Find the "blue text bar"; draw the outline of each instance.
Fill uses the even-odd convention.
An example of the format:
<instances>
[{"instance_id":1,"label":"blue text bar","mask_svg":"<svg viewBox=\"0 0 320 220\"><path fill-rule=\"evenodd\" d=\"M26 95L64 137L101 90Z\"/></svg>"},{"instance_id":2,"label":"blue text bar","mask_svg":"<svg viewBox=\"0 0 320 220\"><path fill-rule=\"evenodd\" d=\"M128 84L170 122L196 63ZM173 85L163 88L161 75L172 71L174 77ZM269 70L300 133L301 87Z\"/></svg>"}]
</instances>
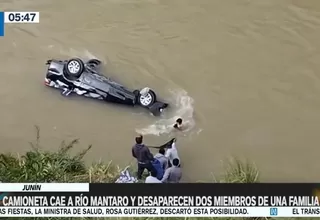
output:
<instances>
[{"instance_id":1,"label":"blue text bar","mask_svg":"<svg viewBox=\"0 0 320 220\"><path fill-rule=\"evenodd\" d=\"M3 36L4 36L4 12L0 12L0 37Z\"/></svg>"}]
</instances>

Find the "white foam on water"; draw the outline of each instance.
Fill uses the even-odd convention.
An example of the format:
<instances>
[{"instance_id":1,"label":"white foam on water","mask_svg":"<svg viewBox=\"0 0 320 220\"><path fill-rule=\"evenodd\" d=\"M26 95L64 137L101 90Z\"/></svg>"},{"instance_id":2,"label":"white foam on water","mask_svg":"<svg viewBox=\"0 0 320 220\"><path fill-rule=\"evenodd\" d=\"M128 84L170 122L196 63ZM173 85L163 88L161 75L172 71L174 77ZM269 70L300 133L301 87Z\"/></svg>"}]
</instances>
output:
<instances>
[{"instance_id":1,"label":"white foam on water","mask_svg":"<svg viewBox=\"0 0 320 220\"><path fill-rule=\"evenodd\" d=\"M177 118L183 118L183 125L185 126L184 133L190 132L195 126L194 113L194 106L193 108L194 100L188 94L185 90L177 89L169 92L172 94L172 100L169 107L168 112L165 111L161 118L155 122L143 128L136 128L136 132L143 135L155 135L159 136L163 134L168 134L173 130L173 126Z\"/></svg>"}]
</instances>

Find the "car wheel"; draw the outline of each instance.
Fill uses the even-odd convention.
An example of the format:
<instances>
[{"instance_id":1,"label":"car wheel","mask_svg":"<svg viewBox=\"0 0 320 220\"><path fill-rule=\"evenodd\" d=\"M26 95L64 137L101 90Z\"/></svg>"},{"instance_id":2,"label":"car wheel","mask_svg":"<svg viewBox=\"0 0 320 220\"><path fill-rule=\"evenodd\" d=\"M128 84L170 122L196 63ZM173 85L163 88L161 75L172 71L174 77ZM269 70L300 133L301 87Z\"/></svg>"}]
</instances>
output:
<instances>
[{"instance_id":1,"label":"car wheel","mask_svg":"<svg viewBox=\"0 0 320 220\"><path fill-rule=\"evenodd\" d=\"M65 67L65 71L68 77L77 78L81 76L81 75L84 70L84 64L82 60L78 58L73 58L75 59L71 59L66 63Z\"/></svg>"},{"instance_id":2,"label":"car wheel","mask_svg":"<svg viewBox=\"0 0 320 220\"><path fill-rule=\"evenodd\" d=\"M101 63L101 61L96 59L90 59L87 63L87 64L95 66L99 66Z\"/></svg>"},{"instance_id":3,"label":"car wheel","mask_svg":"<svg viewBox=\"0 0 320 220\"><path fill-rule=\"evenodd\" d=\"M155 103L156 99L156 95L154 91L150 89L146 88L146 89L141 90L139 95L138 98L139 104L144 107L149 107L153 105Z\"/></svg>"}]
</instances>

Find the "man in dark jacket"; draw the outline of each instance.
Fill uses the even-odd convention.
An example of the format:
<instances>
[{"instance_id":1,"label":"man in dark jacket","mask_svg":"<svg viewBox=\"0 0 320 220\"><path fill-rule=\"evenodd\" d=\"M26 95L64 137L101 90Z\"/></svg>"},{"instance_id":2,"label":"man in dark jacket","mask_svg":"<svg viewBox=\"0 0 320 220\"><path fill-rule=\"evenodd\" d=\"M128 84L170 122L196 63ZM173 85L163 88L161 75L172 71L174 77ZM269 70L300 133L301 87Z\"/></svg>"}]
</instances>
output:
<instances>
[{"instance_id":1,"label":"man in dark jacket","mask_svg":"<svg viewBox=\"0 0 320 220\"><path fill-rule=\"evenodd\" d=\"M143 139L142 135L139 136L135 138L136 143L132 148L132 156L137 159L138 165L138 167L137 178L140 179L142 178L142 175L145 169L146 169L150 172L156 172L151 162L154 160L153 156L150 151L148 147L143 144Z\"/></svg>"}]
</instances>

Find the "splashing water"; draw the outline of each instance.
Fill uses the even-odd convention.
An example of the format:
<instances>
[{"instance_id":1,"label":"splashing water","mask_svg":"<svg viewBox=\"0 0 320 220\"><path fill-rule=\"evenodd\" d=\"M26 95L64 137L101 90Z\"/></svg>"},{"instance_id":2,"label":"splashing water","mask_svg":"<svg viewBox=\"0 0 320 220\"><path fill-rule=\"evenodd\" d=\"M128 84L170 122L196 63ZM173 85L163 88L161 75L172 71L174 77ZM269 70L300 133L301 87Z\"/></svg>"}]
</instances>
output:
<instances>
[{"instance_id":1,"label":"splashing water","mask_svg":"<svg viewBox=\"0 0 320 220\"><path fill-rule=\"evenodd\" d=\"M183 90L175 90L169 92L172 94L173 100L170 108L172 108L175 110L171 113L165 114L162 116L165 117L158 120L154 123L143 128L137 129L135 131L143 135L156 135L158 136L164 134L170 133L177 118L183 118L183 123L186 128L183 132L188 132L192 130L195 126L195 122L193 116L194 109L193 105L194 101L190 96L188 96L187 92Z\"/></svg>"}]
</instances>

